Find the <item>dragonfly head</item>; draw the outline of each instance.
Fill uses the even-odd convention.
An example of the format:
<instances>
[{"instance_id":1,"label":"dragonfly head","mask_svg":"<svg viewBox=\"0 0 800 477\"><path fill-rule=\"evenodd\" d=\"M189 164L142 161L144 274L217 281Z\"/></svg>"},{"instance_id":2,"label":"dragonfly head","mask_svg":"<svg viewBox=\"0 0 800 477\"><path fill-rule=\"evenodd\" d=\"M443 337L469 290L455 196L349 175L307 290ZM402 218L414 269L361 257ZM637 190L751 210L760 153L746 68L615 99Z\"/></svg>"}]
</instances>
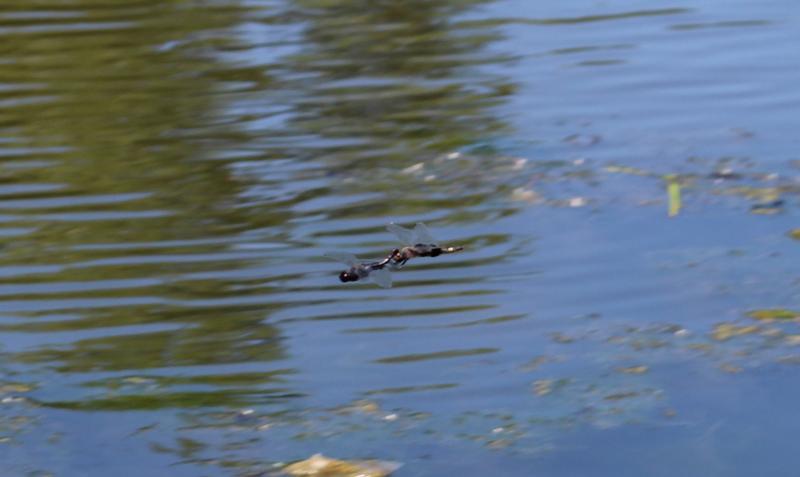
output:
<instances>
[{"instance_id":1,"label":"dragonfly head","mask_svg":"<svg viewBox=\"0 0 800 477\"><path fill-rule=\"evenodd\" d=\"M353 273L349 271L344 271L339 274L339 278L341 282L349 282L356 281L360 278L359 277L356 273Z\"/></svg>"}]
</instances>

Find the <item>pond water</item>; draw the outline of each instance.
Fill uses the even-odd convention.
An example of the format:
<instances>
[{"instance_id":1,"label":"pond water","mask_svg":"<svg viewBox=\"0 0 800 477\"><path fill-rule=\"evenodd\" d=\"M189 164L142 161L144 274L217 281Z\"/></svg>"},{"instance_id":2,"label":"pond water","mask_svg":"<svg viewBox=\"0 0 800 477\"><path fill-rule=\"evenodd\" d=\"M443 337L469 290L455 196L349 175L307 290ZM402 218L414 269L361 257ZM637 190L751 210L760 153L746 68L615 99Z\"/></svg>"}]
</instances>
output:
<instances>
[{"instance_id":1,"label":"pond water","mask_svg":"<svg viewBox=\"0 0 800 477\"><path fill-rule=\"evenodd\" d=\"M795 476L800 316L798 293L800 158L796 116L800 106L800 10L793 1L551 2L469 0L383 1L307 0L177 1L5 0L0 9L0 461L7 476L257 476L318 452L344 459L382 459L404 464L394 475ZM321 255L337 249L377 258L398 245L384 227L424 221L443 242L466 246L463 253L413 261L394 275L394 288L338 283L339 266Z\"/></svg>"}]
</instances>

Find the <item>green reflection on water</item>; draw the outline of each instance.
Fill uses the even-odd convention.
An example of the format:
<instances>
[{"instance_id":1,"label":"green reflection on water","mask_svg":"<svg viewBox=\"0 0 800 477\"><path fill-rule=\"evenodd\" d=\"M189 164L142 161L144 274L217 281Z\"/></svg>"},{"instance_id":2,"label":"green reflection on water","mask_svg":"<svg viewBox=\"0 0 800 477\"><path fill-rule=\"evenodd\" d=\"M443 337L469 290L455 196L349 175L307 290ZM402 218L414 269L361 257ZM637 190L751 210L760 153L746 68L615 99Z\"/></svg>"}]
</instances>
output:
<instances>
[{"instance_id":1,"label":"green reflection on water","mask_svg":"<svg viewBox=\"0 0 800 477\"><path fill-rule=\"evenodd\" d=\"M5 237L0 266L20 266L20 272L0 279L11 288L4 302L21 318L3 327L10 331L51 334L60 331L114 330L121 326L156 325L172 329L156 331L142 328L85 337L71 333L58 343L31 347L8 356L17 362L51 367L62 373L137 370L272 361L286 357L276 328L264 323L273 306L194 306L195 300L236 299L238 280L182 280L184 274L236 270L259 258L246 254L225 259L230 252L229 241L239 231L282 223L286 218L282 211L265 208L256 215L234 207L245 184L232 176L225 162L210 160L236 140L237 131L219 120L226 103L218 94L231 81L267 79L261 70L222 63L212 51L230 42L228 32L250 11L238 4L198 7L185 2L144 1L105 7L95 2L5 2L0 11L42 11L37 15L1 19L0 76L11 87L1 93L0 135L13 139L13 149L3 150L4 186L55 185L15 194L0 204L11 225L31 228L24 237ZM225 374L207 380L212 389L183 391L178 378L159 380L159 391L66 401L54 400L51 405L68 408L125 410L174 406L183 407L235 405L268 393L257 390L219 390ZM25 273L33 264L53 267L41 273ZM136 244L171 243L175 245L154 249ZM104 288L109 279L128 280L116 287ZM88 244L120 244L115 248L84 247ZM59 396L59 389L50 389L50 396ZM50 291L35 286L53 284ZM258 379L244 385L258 386Z\"/></svg>"},{"instance_id":2,"label":"green reflection on water","mask_svg":"<svg viewBox=\"0 0 800 477\"><path fill-rule=\"evenodd\" d=\"M429 161L446 153L491 138L507 127L492 110L516 90L506 76L480 68L510 60L483 50L500 36L492 29L466 24L457 16L483 1L418 1L406 2L294 1L279 8L247 6L235 1L206 5L148 0L111 6L80 0L68 3L10 1L0 9L0 51L0 139L0 211L8 217L2 226L21 230L17 235L0 236L0 266L11 271L0 276L0 301L13 316L0 324L0 330L43 337L5 357L29 370L45 367L64 374L81 373L80 395L46 386L49 404L60 408L117 410L174 407L239 406L272 396L260 387L273 379L235 369L236 365L289 359L279 328L269 323L271 313L316 303L321 311L302 318L310 321L339 319L333 301L286 295L304 289L283 284L305 277L287 266L293 259L305 264L308 244L292 239L293 221L368 217L380 221L386 216L441 210L444 220L476 220L488 213L482 206L504 188L490 154L441 164ZM341 315L351 319L461 313L492 308L488 303L459 306L451 304ZM243 33L243 24L285 33L289 27L301 27L300 35L270 41ZM494 290L463 289L423 294L423 299L487 296ZM130 389L116 373L133 374L143 371L156 389ZM181 376L181 367L224 365L228 371L197 378ZM236 250L243 240L278 244L278 251ZM329 207L327 203L344 195L376 194L352 204ZM424 178L397 172L420 161L431 164ZM480 237L483 246L505 246L509 238L496 234ZM282 397L299 396L288 379L275 391ZM262 56L254 52L263 47L287 47L285 52ZM494 256L466 261L459 266L471 267L497 260ZM348 233L322 226L314 238ZM449 283L472 286L481 280L464 276ZM425 186L417 197L406 194L408 188ZM250 173L248 167L263 167L275 173ZM417 282L418 287L442 284L436 279ZM453 268L454 264L430 264L430 270ZM269 169L287 158L293 167ZM320 205L304 211L300 206L317 200ZM115 395L95 394L104 387Z\"/></svg>"}]
</instances>

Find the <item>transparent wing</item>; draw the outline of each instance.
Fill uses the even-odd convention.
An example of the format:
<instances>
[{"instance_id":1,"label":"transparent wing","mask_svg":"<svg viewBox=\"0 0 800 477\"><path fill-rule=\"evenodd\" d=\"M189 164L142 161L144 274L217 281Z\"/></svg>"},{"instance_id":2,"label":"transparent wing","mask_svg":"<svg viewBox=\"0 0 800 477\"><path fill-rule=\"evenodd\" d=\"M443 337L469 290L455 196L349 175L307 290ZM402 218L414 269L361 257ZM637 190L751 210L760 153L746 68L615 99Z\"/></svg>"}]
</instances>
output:
<instances>
[{"instance_id":1,"label":"transparent wing","mask_svg":"<svg viewBox=\"0 0 800 477\"><path fill-rule=\"evenodd\" d=\"M346 264L350 266L355 266L359 263L359 259L354 255L349 253L343 252L331 251L323 254L323 256L332 260L340 262Z\"/></svg>"},{"instance_id":2,"label":"transparent wing","mask_svg":"<svg viewBox=\"0 0 800 477\"><path fill-rule=\"evenodd\" d=\"M418 222L414 228L414 232L416 236L416 241L414 244L418 243L427 244L436 244L437 242L433 237L427 227L424 223Z\"/></svg>"},{"instance_id":3,"label":"transparent wing","mask_svg":"<svg viewBox=\"0 0 800 477\"><path fill-rule=\"evenodd\" d=\"M389 232L393 233L403 244L408 245L414 245L415 234L414 231L405 228L394 223L389 223L386 228Z\"/></svg>"},{"instance_id":4,"label":"transparent wing","mask_svg":"<svg viewBox=\"0 0 800 477\"><path fill-rule=\"evenodd\" d=\"M392 280L391 273L386 269L378 269L370 271L369 275L369 279L373 282L379 286L383 288L391 288L392 284Z\"/></svg>"}]
</instances>

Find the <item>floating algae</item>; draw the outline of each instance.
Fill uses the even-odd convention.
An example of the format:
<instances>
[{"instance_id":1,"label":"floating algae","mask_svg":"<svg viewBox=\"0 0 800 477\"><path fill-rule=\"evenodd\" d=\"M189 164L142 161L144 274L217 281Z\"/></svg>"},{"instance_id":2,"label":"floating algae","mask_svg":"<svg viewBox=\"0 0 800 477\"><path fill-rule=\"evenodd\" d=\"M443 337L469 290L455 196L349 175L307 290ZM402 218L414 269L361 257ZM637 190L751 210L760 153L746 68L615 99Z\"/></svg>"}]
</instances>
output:
<instances>
[{"instance_id":1,"label":"floating algae","mask_svg":"<svg viewBox=\"0 0 800 477\"><path fill-rule=\"evenodd\" d=\"M761 309L759 310L754 310L748 313L751 318L762 321L792 320L800 318L800 313L787 309Z\"/></svg>"}]
</instances>

